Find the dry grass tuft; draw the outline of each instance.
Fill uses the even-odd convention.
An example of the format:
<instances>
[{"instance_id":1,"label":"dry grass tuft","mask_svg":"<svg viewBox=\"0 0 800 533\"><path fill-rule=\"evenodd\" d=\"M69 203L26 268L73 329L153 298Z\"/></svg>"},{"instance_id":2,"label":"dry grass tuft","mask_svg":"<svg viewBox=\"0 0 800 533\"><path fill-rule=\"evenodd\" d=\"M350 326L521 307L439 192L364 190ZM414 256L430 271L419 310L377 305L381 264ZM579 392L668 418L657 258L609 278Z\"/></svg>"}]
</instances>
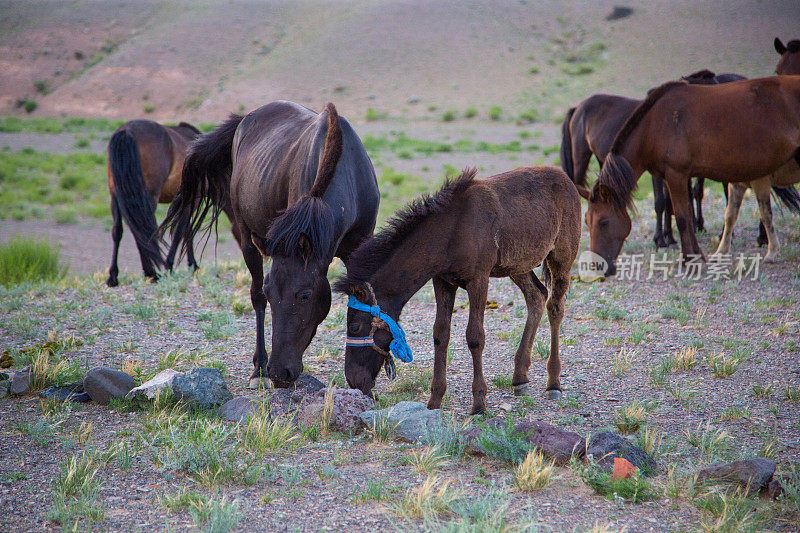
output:
<instances>
[{"instance_id":1,"label":"dry grass tuft","mask_svg":"<svg viewBox=\"0 0 800 533\"><path fill-rule=\"evenodd\" d=\"M514 483L517 488L522 491L533 491L540 490L547 486L551 480L555 469L552 461L548 461L544 458L544 454L538 450L532 450L527 455L524 461L517 466L514 471Z\"/></svg>"}]
</instances>

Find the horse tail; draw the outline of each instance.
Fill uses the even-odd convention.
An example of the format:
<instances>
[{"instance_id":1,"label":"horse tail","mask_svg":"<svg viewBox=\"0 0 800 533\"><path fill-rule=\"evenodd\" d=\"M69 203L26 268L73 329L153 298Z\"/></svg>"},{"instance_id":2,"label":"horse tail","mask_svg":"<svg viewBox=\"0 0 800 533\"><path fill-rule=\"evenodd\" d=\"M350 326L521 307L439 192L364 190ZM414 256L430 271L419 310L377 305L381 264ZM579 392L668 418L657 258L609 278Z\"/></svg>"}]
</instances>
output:
<instances>
[{"instance_id":1,"label":"horse tail","mask_svg":"<svg viewBox=\"0 0 800 533\"><path fill-rule=\"evenodd\" d=\"M184 228L182 247L192 242L197 234L204 230L208 232L214 227L223 208L230 204L230 180L232 169L232 149L235 132L243 119L242 115L232 114L228 119L211 132L197 137L188 148L182 172L181 185L175 198L171 204L159 230L162 238L168 229L173 235L179 227ZM210 211L211 217L208 224L204 225L204 220Z\"/></svg>"},{"instance_id":2,"label":"horse tail","mask_svg":"<svg viewBox=\"0 0 800 533\"><path fill-rule=\"evenodd\" d=\"M775 195L788 209L796 214L800 214L800 195L794 186L788 186L786 187L773 187L772 190Z\"/></svg>"},{"instance_id":3,"label":"horse tail","mask_svg":"<svg viewBox=\"0 0 800 533\"><path fill-rule=\"evenodd\" d=\"M160 250L158 235L158 227L155 216L155 210L145 184L139 151L135 139L127 130L120 130L113 134L108 145L109 168L116 192L113 196L113 200L116 204L133 235L140 253L145 259L149 259L156 268L165 264Z\"/></svg>"},{"instance_id":4,"label":"horse tail","mask_svg":"<svg viewBox=\"0 0 800 533\"><path fill-rule=\"evenodd\" d=\"M328 126L322 159L313 185L308 194L311 197L321 198L335 175L336 168L343 151L343 136L339 117L336 109L333 103L329 103L325 106L328 113Z\"/></svg>"},{"instance_id":5,"label":"horse tail","mask_svg":"<svg viewBox=\"0 0 800 533\"><path fill-rule=\"evenodd\" d=\"M574 164L572 156L572 141L570 128L570 124L576 108L573 107L568 110L562 125L562 140L560 152L561 166L570 179L575 183L574 168ZM585 185L585 176L583 182L576 185Z\"/></svg>"}]
</instances>

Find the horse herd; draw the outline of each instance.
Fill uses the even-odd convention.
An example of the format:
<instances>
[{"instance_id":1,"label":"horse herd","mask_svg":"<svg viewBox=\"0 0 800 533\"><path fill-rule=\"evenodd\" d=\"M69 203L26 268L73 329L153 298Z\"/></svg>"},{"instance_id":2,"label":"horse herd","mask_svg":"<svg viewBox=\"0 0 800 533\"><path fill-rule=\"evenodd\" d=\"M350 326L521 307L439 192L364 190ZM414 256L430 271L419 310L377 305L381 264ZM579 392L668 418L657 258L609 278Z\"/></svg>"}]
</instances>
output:
<instances>
[{"instance_id":1,"label":"horse herd","mask_svg":"<svg viewBox=\"0 0 800 533\"><path fill-rule=\"evenodd\" d=\"M674 212L684 255L702 254L693 232L702 226L702 179L720 180L730 193L719 253L728 252L731 233L746 186L754 188L769 246L767 259L774 259L778 246L769 205L772 186L787 205L800 207L800 198L790 185L800 180L800 75L800 46L800 40L785 44L775 38L778 76L749 80L732 73L718 76L705 70L651 90L644 100L596 94L568 112L562 128L561 170L553 167L523 167L477 181L474 168L445 183L437 193L418 198L395 215L379 233L373 235L380 195L372 162L354 130L330 102L320 114L286 100L270 103L244 116L234 115L206 135L185 122L173 127L139 119L126 123L111 136L108 149L108 183L111 196L114 249L107 285L118 285L117 253L124 219L133 232L145 275L157 281L159 268L172 269L179 245L185 249L189 266L197 268L192 245L195 237L214 228L221 211L227 215L251 276L250 295L256 318L256 343L249 387L256 388L267 379L280 388L292 385L302 372L302 356L331 307L331 290L326 273L335 256L341 258L348 272L333 287L348 296L345 374L349 386L370 395L382 368L395 377L395 358L410 362L412 354L398 321L404 305L431 279L437 304L433 329L434 365L429 408L440 408L446 388L447 351L456 290L463 287L470 297L466 340L473 359L473 413L484 412L487 387L481 367L485 338L483 320L490 277L509 277L523 292L528 316L514 362L513 384L516 395L528 393L530 355L539 322L547 309L551 334L546 397L561 397L559 335L572 265L577 255L581 233L581 196L589 202L585 220L590 232L591 250L607 260L609 275L632 225L628 214L637 180L646 170L652 174L657 217L656 246L672 244L670 217ZM586 190L586 172L592 154L602 163L595 186ZM264 325L267 302L272 312L272 350L267 356ZM154 209L159 201L171 204L159 228ZM165 259L160 244L168 232L173 238ZM263 260L271 257L271 269L264 275ZM541 264L544 284L532 270ZM692 176L701 181L692 189Z\"/></svg>"}]
</instances>

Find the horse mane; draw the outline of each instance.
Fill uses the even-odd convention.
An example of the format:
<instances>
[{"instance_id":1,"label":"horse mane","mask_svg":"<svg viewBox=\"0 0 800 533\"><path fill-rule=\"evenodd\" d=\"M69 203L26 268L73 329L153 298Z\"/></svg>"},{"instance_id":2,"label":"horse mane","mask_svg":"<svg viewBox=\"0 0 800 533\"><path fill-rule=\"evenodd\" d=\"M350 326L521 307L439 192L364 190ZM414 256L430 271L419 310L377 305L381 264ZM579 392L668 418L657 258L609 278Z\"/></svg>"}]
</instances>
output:
<instances>
[{"instance_id":1,"label":"horse mane","mask_svg":"<svg viewBox=\"0 0 800 533\"><path fill-rule=\"evenodd\" d=\"M681 77L681 80L685 80L688 81L696 79L712 79L716 77L715 73L707 69L703 69L688 75Z\"/></svg>"},{"instance_id":2,"label":"horse mane","mask_svg":"<svg viewBox=\"0 0 800 533\"><path fill-rule=\"evenodd\" d=\"M381 266L387 262L393 253L421 224L427 217L441 212L451 205L453 199L473 183L477 172L477 168L470 168L462 171L459 177L452 179L446 179L442 187L435 194L426 194L415 199L397 212L380 232L365 241L352 253L347 263L347 274L335 283L334 290L346 293L350 284L367 281Z\"/></svg>"},{"instance_id":3,"label":"horse mane","mask_svg":"<svg viewBox=\"0 0 800 533\"><path fill-rule=\"evenodd\" d=\"M619 210L634 209L633 198L633 192L637 186L637 181L629 162L623 157L617 154L609 153L604 162L599 176L591 190L589 198L590 203L600 201L609 203Z\"/></svg>"},{"instance_id":4,"label":"horse mane","mask_svg":"<svg viewBox=\"0 0 800 533\"><path fill-rule=\"evenodd\" d=\"M311 243L312 255L315 259L325 258L328 254L334 235L334 219L330 207L321 199L335 175L336 168L343 151L343 137L340 119L335 107L331 102L325 106L328 113L328 124L323 153L314 183L308 192L272 222L266 237L266 248L263 252L270 256L278 255L287 257L298 256L303 252L298 244L300 237L304 235Z\"/></svg>"},{"instance_id":5,"label":"horse mane","mask_svg":"<svg viewBox=\"0 0 800 533\"><path fill-rule=\"evenodd\" d=\"M197 128L191 124L186 122L181 121L180 123L179 121L178 127L185 128L190 130L194 132L195 134L200 135L201 131Z\"/></svg>"},{"instance_id":6,"label":"horse mane","mask_svg":"<svg viewBox=\"0 0 800 533\"><path fill-rule=\"evenodd\" d=\"M687 85L684 81L671 81L651 90L645 99L634 111L625 122L613 141L610 153L618 154L626 141L645 116L660 98L676 87Z\"/></svg>"},{"instance_id":7,"label":"horse mane","mask_svg":"<svg viewBox=\"0 0 800 533\"><path fill-rule=\"evenodd\" d=\"M789 41L786 45L787 50L789 53L793 53L800 52L800 40L791 40L793 41Z\"/></svg>"}]
</instances>

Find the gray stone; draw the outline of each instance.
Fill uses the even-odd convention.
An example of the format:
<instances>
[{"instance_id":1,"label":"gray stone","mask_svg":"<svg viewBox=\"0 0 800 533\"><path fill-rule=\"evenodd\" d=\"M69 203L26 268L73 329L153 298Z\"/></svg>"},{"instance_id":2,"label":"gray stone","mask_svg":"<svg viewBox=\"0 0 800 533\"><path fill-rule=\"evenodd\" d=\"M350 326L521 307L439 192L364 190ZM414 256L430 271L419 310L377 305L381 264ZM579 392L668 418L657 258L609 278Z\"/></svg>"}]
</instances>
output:
<instances>
[{"instance_id":1,"label":"gray stone","mask_svg":"<svg viewBox=\"0 0 800 533\"><path fill-rule=\"evenodd\" d=\"M324 388L324 384L316 378L306 373L302 373L292 386L274 390L269 399L270 409L270 416L273 418L278 418L287 414L295 412L305 397L313 395Z\"/></svg>"},{"instance_id":2,"label":"gray stone","mask_svg":"<svg viewBox=\"0 0 800 533\"><path fill-rule=\"evenodd\" d=\"M379 421L383 420L391 427L396 438L414 443L428 443L430 436L443 430L444 426L440 409L429 410L424 403L408 401L402 401L392 407L380 410L372 410L361 413L360 418L368 427L373 428Z\"/></svg>"},{"instance_id":3,"label":"gray stone","mask_svg":"<svg viewBox=\"0 0 800 533\"><path fill-rule=\"evenodd\" d=\"M4 398L5 397L9 394L10 386L10 380L4 380L0 381L0 399Z\"/></svg>"},{"instance_id":4,"label":"gray stone","mask_svg":"<svg viewBox=\"0 0 800 533\"><path fill-rule=\"evenodd\" d=\"M24 395L28 393L30 389L30 381L32 366L28 365L27 367L17 371L12 375L11 380L10 388L9 390L11 395Z\"/></svg>"},{"instance_id":5,"label":"gray stone","mask_svg":"<svg viewBox=\"0 0 800 533\"><path fill-rule=\"evenodd\" d=\"M613 461L615 457L624 458L640 469L641 473L647 476L652 475L657 470L657 464L655 460L643 450L633 445L629 441L613 432L605 431L593 435L590 439L586 451L586 455L592 455L595 461L600 465L609 470L613 470Z\"/></svg>"},{"instance_id":6,"label":"gray stone","mask_svg":"<svg viewBox=\"0 0 800 533\"><path fill-rule=\"evenodd\" d=\"M99 404L104 405L108 404L111 398L124 398L136 385L133 377L124 372L107 367L97 367L89 370L84 378L83 385L83 389L90 396L92 400Z\"/></svg>"},{"instance_id":7,"label":"gray stone","mask_svg":"<svg viewBox=\"0 0 800 533\"><path fill-rule=\"evenodd\" d=\"M238 422L250 415L258 408L259 404L258 402L254 401L249 397L235 397L220 406L218 412L221 418L230 421Z\"/></svg>"},{"instance_id":8,"label":"gray stone","mask_svg":"<svg viewBox=\"0 0 800 533\"><path fill-rule=\"evenodd\" d=\"M161 372L151 379L141 385L130 390L125 397L129 399L146 400L152 400L162 391L171 392L172 383L177 376L182 375L182 373L171 369L166 369Z\"/></svg>"},{"instance_id":9,"label":"gray stone","mask_svg":"<svg viewBox=\"0 0 800 533\"><path fill-rule=\"evenodd\" d=\"M736 461L728 463L718 463L704 468L698 471L697 476L698 482L723 482L740 485L748 488L748 492L752 494L767 486L772 479L776 468L776 463L769 459L760 457Z\"/></svg>"},{"instance_id":10,"label":"gray stone","mask_svg":"<svg viewBox=\"0 0 800 533\"><path fill-rule=\"evenodd\" d=\"M523 434L527 442L540 450L545 456L554 460L556 464L563 465L568 464L572 456L582 457L586 449L585 439L576 433L558 428L542 421L526 421L521 422L515 426L511 433L512 435Z\"/></svg>"},{"instance_id":11,"label":"gray stone","mask_svg":"<svg viewBox=\"0 0 800 533\"><path fill-rule=\"evenodd\" d=\"M336 431L349 434L355 434L363 430L364 424L359 415L364 412L375 407L374 401L359 390L351 389L333 388L333 404L330 423L330 428ZM325 409L325 395L329 389L325 388L318 391L312 396L305 396L298 409L297 422L302 425L310 426L321 420Z\"/></svg>"},{"instance_id":12,"label":"gray stone","mask_svg":"<svg viewBox=\"0 0 800 533\"><path fill-rule=\"evenodd\" d=\"M84 391L83 382L77 382L61 386L55 386L39 393L38 396L47 399L52 399L58 401L70 401L78 403L85 403L92 400L91 399L90 395Z\"/></svg>"},{"instance_id":13,"label":"gray stone","mask_svg":"<svg viewBox=\"0 0 800 533\"><path fill-rule=\"evenodd\" d=\"M209 408L223 404L233 398L219 368L208 367L206 368L197 368L175 377L172 383L172 393L178 399L194 407Z\"/></svg>"}]
</instances>

